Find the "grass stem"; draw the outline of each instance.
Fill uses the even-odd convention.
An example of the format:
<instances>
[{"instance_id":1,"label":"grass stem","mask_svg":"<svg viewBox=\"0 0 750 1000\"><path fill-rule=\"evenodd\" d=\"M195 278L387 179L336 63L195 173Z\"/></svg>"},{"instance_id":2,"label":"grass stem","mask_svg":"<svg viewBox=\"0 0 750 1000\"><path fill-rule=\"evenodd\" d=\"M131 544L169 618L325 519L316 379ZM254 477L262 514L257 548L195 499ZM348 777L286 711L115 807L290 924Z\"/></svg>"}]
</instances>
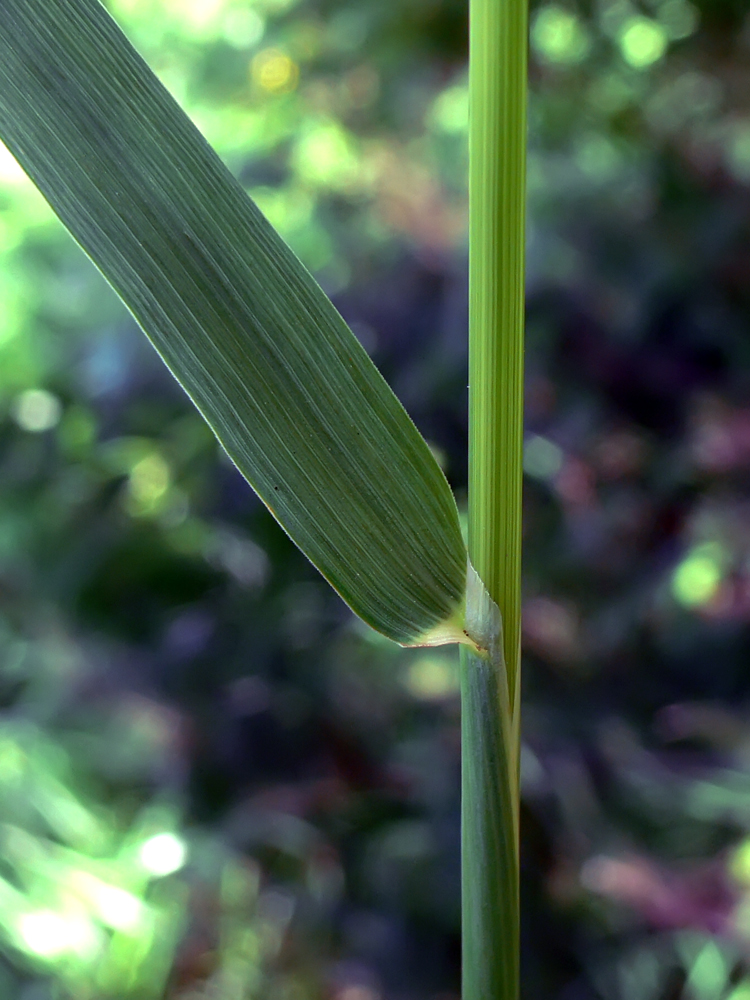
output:
<instances>
[{"instance_id":1,"label":"grass stem","mask_svg":"<svg viewBox=\"0 0 750 1000\"><path fill-rule=\"evenodd\" d=\"M472 562L501 611L505 637L504 648L512 699L516 687L520 644L520 594L523 407L523 362L527 70L527 0L470 0L470 430L469 453L469 549Z\"/></svg>"},{"instance_id":2,"label":"grass stem","mask_svg":"<svg viewBox=\"0 0 750 1000\"><path fill-rule=\"evenodd\" d=\"M519 753L521 508L523 424L523 362L527 71L527 0L470 0L470 345L469 552L474 567L500 611L503 635L487 661L462 650L462 740L463 1000L517 1000L519 989L518 815L519 809L518 770Z\"/></svg>"}]
</instances>

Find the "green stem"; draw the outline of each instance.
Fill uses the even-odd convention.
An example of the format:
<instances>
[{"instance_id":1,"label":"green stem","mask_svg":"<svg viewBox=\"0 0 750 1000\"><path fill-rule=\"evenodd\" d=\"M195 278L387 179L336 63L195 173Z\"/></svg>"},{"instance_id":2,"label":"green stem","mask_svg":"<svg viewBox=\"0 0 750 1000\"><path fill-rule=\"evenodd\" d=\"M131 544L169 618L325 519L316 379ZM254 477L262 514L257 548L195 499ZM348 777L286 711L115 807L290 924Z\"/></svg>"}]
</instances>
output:
<instances>
[{"instance_id":1,"label":"green stem","mask_svg":"<svg viewBox=\"0 0 750 1000\"><path fill-rule=\"evenodd\" d=\"M524 284L527 66L527 0L470 0L470 398L469 483L469 550L472 563L501 611L505 636L504 648L512 700L517 682L520 641L521 493L522 481Z\"/></svg>"},{"instance_id":2,"label":"green stem","mask_svg":"<svg viewBox=\"0 0 750 1000\"><path fill-rule=\"evenodd\" d=\"M462 903L462 1000L517 1000L519 988L519 921L518 888L517 785L513 777L517 755L513 752L512 726L501 711L503 700L507 706L507 693L501 690L506 681L494 662L478 658L463 645L461 652L462 752Z\"/></svg>"},{"instance_id":3,"label":"green stem","mask_svg":"<svg viewBox=\"0 0 750 1000\"><path fill-rule=\"evenodd\" d=\"M520 611L525 212L527 69L527 0L470 0L470 429L469 452L469 554L490 598L499 608L502 632L484 660L462 649L462 738L463 1000L516 1000L519 994L518 786L520 675Z\"/></svg>"}]
</instances>

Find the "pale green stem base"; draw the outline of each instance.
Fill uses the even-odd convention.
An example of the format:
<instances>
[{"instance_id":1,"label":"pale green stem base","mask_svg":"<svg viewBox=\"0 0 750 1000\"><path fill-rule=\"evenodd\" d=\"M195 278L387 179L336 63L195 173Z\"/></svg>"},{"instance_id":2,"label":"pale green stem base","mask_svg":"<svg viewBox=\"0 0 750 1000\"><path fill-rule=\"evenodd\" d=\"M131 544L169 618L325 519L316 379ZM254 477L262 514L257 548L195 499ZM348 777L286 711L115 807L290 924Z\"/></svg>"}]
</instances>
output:
<instances>
[{"instance_id":1,"label":"pale green stem base","mask_svg":"<svg viewBox=\"0 0 750 1000\"><path fill-rule=\"evenodd\" d=\"M462 771L462 844L463 1000L517 1000L519 993L519 702L516 689L512 697L503 652L503 632L500 612L470 564L468 572L466 628L484 652L478 656L465 647L461 649Z\"/></svg>"},{"instance_id":2,"label":"pale green stem base","mask_svg":"<svg viewBox=\"0 0 750 1000\"><path fill-rule=\"evenodd\" d=\"M516 1000L519 992L519 875L517 821L518 809L516 755L511 744L512 733L503 733L503 720L508 718L503 708L505 677L496 664L473 655L467 648L461 649L462 755L462 869L463 975L462 1000Z\"/></svg>"}]
</instances>

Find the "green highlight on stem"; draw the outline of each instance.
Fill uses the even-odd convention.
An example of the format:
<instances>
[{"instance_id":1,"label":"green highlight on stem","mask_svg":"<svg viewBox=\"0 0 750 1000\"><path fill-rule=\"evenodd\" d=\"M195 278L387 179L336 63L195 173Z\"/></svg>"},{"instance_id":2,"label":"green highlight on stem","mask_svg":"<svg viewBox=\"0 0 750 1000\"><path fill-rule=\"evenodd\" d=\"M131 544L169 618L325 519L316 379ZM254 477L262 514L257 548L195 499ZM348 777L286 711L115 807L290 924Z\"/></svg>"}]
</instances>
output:
<instances>
[{"instance_id":1,"label":"green highlight on stem","mask_svg":"<svg viewBox=\"0 0 750 1000\"><path fill-rule=\"evenodd\" d=\"M519 993L519 830L521 539L527 62L528 0L470 0L470 316L469 555L477 576L470 569L467 597L467 629L487 651L486 657L461 649L462 747L462 844L463 1000L517 1000Z\"/></svg>"},{"instance_id":2,"label":"green highlight on stem","mask_svg":"<svg viewBox=\"0 0 750 1000\"><path fill-rule=\"evenodd\" d=\"M523 412L523 365L527 67L527 0L470 0L470 333L469 554L473 564L501 612L504 628L504 649L512 698L516 687L520 644L520 591Z\"/></svg>"}]
</instances>

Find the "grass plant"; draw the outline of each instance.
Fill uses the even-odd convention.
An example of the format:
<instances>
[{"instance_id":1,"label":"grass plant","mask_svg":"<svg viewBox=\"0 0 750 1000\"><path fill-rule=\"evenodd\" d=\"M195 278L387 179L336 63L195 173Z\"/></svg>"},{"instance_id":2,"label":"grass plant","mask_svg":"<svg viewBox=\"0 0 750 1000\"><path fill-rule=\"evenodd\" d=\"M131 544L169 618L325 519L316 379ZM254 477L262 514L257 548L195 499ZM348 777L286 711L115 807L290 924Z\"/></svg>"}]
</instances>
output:
<instances>
[{"instance_id":1,"label":"grass plant","mask_svg":"<svg viewBox=\"0 0 750 1000\"><path fill-rule=\"evenodd\" d=\"M98 0L0 0L0 136L122 299L214 431L226 451L289 535L363 620L402 645L462 644L463 872L464 1000L515 1000L518 993L518 825L521 451L522 441L523 266L526 72L526 0L471 0L470 441L469 549L463 547L454 497L424 440L325 294L286 246L125 38Z\"/></svg>"},{"instance_id":2,"label":"grass plant","mask_svg":"<svg viewBox=\"0 0 750 1000\"><path fill-rule=\"evenodd\" d=\"M470 241L469 556L487 592L477 616L490 626L489 660L462 649L462 895L464 1000L513 1000L519 992L519 829L521 496L522 484L525 201L527 70L527 0L470 0Z\"/></svg>"}]
</instances>

